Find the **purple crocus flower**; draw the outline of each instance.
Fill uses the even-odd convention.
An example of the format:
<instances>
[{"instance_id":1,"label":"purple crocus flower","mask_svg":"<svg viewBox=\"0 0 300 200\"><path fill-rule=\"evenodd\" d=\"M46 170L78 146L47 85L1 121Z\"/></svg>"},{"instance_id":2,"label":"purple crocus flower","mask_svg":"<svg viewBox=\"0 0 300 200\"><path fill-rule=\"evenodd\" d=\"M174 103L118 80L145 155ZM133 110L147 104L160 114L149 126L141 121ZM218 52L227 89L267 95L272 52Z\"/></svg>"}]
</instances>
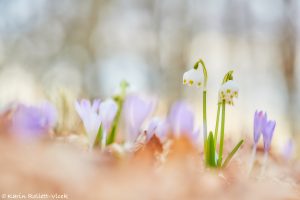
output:
<instances>
[{"instance_id":1,"label":"purple crocus flower","mask_svg":"<svg viewBox=\"0 0 300 200\"><path fill-rule=\"evenodd\" d=\"M177 102L171 107L170 112L166 120L162 120L158 118L157 117L152 119L149 124L147 131L147 139L150 139L153 135L154 134L159 137L161 141L165 141L168 135L166 134L171 133L175 135L175 137L178 137L182 135L185 135L193 141L191 142L198 143L199 135L199 130L195 130L194 127L194 115L186 103L182 102Z\"/></svg>"},{"instance_id":2,"label":"purple crocus flower","mask_svg":"<svg viewBox=\"0 0 300 200\"><path fill-rule=\"evenodd\" d=\"M116 115L118 109L118 105L117 104L114 100L110 99L107 100L101 103L99 108L100 110L100 116L102 121L103 129L103 133L101 143L102 150L104 148L106 144L107 134L111 127L111 125Z\"/></svg>"},{"instance_id":3,"label":"purple crocus flower","mask_svg":"<svg viewBox=\"0 0 300 200\"><path fill-rule=\"evenodd\" d=\"M94 100L92 104L89 100L84 99L79 102L75 102L75 108L83 122L89 141L90 148L92 148L95 142L98 131L101 124L103 125L103 131L102 146L106 145L105 144L107 133L109 131L112 121L113 121L117 111L118 106L117 105L112 99L109 99L101 103L99 99Z\"/></svg>"},{"instance_id":4,"label":"purple crocus flower","mask_svg":"<svg viewBox=\"0 0 300 200\"><path fill-rule=\"evenodd\" d=\"M185 134L188 136L193 136L194 132L194 115L186 103L182 102L176 102L171 108L168 118L168 121L170 125L172 133L177 137L183 134Z\"/></svg>"},{"instance_id":5,"label":"purple crocus flower","mask_svg":"<svg viewBox=\"0 0 300 200\"><path fill-rule=\"evenodd\" d=\"M264 127L267 122L267 114L262 111L258 112L259 111L256 111L254 117L254 144L256 145L258 142L262 133Z\"/></svg>"},{"instance_id":6,"label":"purple crocus flower","mask_svg":"<svg viewBox=\"0 0 300 200\"><path fill-rule=\"evenodd\" d=\"M75 104L75 108L80 117L83 122L84 127L89 140L89 144L90 148L92 148L95 142L96 137L98 132L98 130L101 124L101 117L99 111L100 104L100 100L94 100L92 104L89 100L84 99L79 102L78 100Z\"/></svg>"},{"instance_id":7,"label":"purple crocus flower","mask_svg":"<svg viewBox=\"0 0 300 200\"><path fill-rule=\"evenodd\" d=\"M275 129L276 123L275 121L269 120L271 121L267 121L267 122L263 128L262 131L264 143L264 149L267 153L270 149L271 143L273 135Z\"/></svg>"},{"instance_id":8,"label":"purple crocus flower","mask_svg":"<svg viewBox=\"0 0 300 200\"><path fill-rule=\"evenodd\" d=\"M111 124L115 117L118 109L118 104L117 106L116 102L111 99L106 100L102 102L101 103L99 99L94 100L92 104L89 100L84 99L79 102L75 102L75 108L81 119L83 123L87 136L88 136L90 148L92 148L95 142L97 135L99 129L101 124L103 125L103 132L102 145L104 148L107 134L111 126Z\"/></svg>"},{"instance_id":9,"label":"purple crocus flower","mask_svg":"<svg viewBox=\"0 0 300 200\"><path fill-rule=\"evenodd\" d=\"M41 136L47 133L55 126L57 119L57 112L54 106L48 102L44 102L38 106L29 106L22 104L18 105L12 117L12 131L19 136L26 138L31 137Z\"/></svg>"},{"instance_id":10,"label":"purple crocus flower","mask_svg":"<svg viewBox=\"0 0 300 200\"><path fill-rule=\"evenodd\" d=\"M100 104L99 111L100 109L100 116L102 120L103 128L106 132L108 132L111 126L112 122L114 119L118 109L118 106L114 100L110 99L107 100L101 103Z\"/></svg>"},{"instance_id":11,"label":"purple crocus flower","mask_svg":"<svg viewBox=\"0 0 300 200\"><path fill-rule=\"evenodd\" d=\"M126 99L124 103L123 112L123 117L125 118L125 122L128 130L129 131L127 135L127 142L129 143L133 143L137 138L140 132L140 129L143 123L147 117L152 111L154 107L154 105L153 101L151 101L147 100L135 95L131 95L126 98Z\"/></svg>"},{"instance_id":12,"label":"purple crocus flower","mask_svg":"<svg viewBox=\"0 0 300 200\"><path fill-rule=\"evenodd\" d=\"M267 114L262 111L258 112L259 111L256 111L254 117L254 144L249 166L248 170L248 174L250 174L255 160L256 152L256 146L259 140L261 134L263 135L265 155L264 157L263 166L261 172L263 174L265 170L266 165L268 158L268 152L269 152L272 139L274 131L276 124L276 122L272 120L268 121L267 116Z\"/></svg>"}]
</instances>

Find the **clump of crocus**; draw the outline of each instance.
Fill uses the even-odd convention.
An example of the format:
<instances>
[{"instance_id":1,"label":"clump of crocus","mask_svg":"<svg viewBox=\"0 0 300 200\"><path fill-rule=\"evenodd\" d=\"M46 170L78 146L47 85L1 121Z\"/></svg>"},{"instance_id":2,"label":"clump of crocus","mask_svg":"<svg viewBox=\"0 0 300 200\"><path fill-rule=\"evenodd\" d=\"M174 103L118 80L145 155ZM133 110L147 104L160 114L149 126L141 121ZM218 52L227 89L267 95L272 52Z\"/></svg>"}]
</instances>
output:
<instances>
[{"instance_id":1,"label":"clump of crocus","mask_svg":"<svg viewBox=\"0 0 300 200\"><path fill-rule=\"evenodd\" d=\"M271 120L268 121L267 116L267 114L262 111L256 111L254 115L254 127L253 136L254 142L252 154L250 161L248 172L249 175L251 172L255 158L257 145L259 141L261 135L263 136L264 148L264 158L262 170L262 174L264 171L267 163L268 157L268 152L269 154L272 139L276 124L276 122Z\"/></svg>"},{"instance_id":2,"label":"clump of crocus","mask_svg":"<svg viewBox=\"0 0 300 200\"><path fill-rule=\"evenodd\" d=\"M39 137L49 133L50 130L53 129L57 121L57 112L54 106L47 102L45 102L37 106L29 106L22 104L18 105L12 117L12 132L24 139L29 139Z\"/></svg>"},{"instance_id":3,"label":"clump of crocus","mask_svg":"<svg viewBox=\"0 0 300 200\"><path fill-rule=\"evenodd\" d=\"M84 99L79 102L76 102L75 105L76 110L80 117L83 122L86 133L88 137L89 143L89 148L92 149L96 142L97 135L99 135L98 139L102 142L101 143L102 148L104 148L106 144L107 134L111 126L111 124L116 114L117 110L117 106L115 102L113 100L109 99L101 103L102 102L98 99L94 100L92 104L89 100Z\"/></svg>"},{"instance_id":4,"label":"clump of crocus","mask_svg":"<svg viewBox=\"0 0 300 200\"><path fill-rule=\"evenodd\" d=\"M237 85L233 80L233 71L229 71L225 76L222 83L221 87L219 91L217 117L216 122L215 133L211 132L207 138L207 131L206 108L206 98L207 88L206 90L207 78L208 78L206 68L204 63L201 59L194 65L194 69L190 70L183 75L183 84L187 84L191 86L195 85L199 87L203 85L203 127L204 145L205 161L208 166L213 167L226 167L229 162L233 156L243 143L243 139L238 143L228 155L223 163L223 153L225 125L225 112L226 104L232 105L234 104L233 99L238 97L238 89ZM222 106L221 128L219 150L218 156L216 152L217 147L218 131L220 111ZM200 63L202 66L203 72L197 68Z\"/></svg>"}]
</instances>

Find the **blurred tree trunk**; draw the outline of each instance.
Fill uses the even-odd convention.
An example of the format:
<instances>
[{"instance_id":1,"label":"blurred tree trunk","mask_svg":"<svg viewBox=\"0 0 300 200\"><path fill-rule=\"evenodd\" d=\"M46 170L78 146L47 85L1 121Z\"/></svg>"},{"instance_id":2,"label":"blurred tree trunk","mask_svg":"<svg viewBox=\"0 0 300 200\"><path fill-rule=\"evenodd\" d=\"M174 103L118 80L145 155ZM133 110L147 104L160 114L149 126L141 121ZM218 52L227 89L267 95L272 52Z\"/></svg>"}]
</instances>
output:
<instances>
[{"instance_id":1,"label":"blurred tree trunk","mask_svg":"<svg viewBox=\"0 0 300 200\"><path fill-rule=\"evenodd\" d=\"M287 114L293 136L297 133L298 129L296 122L297 109L297 103L296 99L297 95L295 71L296 67L296 50L297 52L296 46L297 42L296 23L295 25L296 19L296 2L292 0L284 0L283 13L283 17L282 22L280 27L279 52L281 56L282 61L281 65L285 80L288 93L287 106Z\"/></svg>"},{"instance_id":2,"label":"blurred tree trunk","mask_svg":"<svg viewBox=\"0 0 300 200\"><path fill-rule=\"evenodd\" d=\"M163 83L163 85L159 85L161 94L169 101L174 101L182 96L181 84L182 74L185 69L186 65L186 61L187 27L186 19L187 11L187 2L179 0L165 0L161 1L154 1L154 16L156 33L157 41L157 61L158 68L157 72L160 78L160 83Z\"/></svg>"}]
</instances>

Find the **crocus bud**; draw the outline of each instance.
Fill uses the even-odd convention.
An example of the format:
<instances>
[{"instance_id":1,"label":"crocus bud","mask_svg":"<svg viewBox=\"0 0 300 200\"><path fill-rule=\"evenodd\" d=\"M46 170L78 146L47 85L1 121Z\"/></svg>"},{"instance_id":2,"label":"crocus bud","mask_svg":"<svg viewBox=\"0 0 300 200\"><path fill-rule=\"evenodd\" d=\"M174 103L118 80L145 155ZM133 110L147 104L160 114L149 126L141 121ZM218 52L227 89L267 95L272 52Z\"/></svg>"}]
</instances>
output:
<instances>
[{"instance_id":1,"label":"crocus bud","mask_svg":"<svg viewBox=\"0 0 300 200\"><path fill-rule=\"evenodd\" d=\"M237 85L234 80L230 80L226 82L221 86L221 87L219 91L219 102L223 102L221 101L225 100L225 104L226 103L230 105L232 105L234 104L233 99L234 97L238 97L238 94L239 90Z\"/></svg>"},{"instance_id":2,"label":"crocus bud","mask_svg":"<svg viewBox=\"0 0 300 200\"><path fill-rule=\"evenodd\" d=\"M264 143L264 149L265 151L269 151L270 149L272 139L276 124L276 122L271 120L267 122L262 130L263 137Z\"/></svg>"},{"instance_id":3,"label":"crocus bud","mask_svg":"<svg viewBox=\"0 0 300 200\"><path fill-rule=\"evenodd\" d=\"M262 135L262 130L266 124L267 122L267 114L262 111L258 112L259 111L256 111L254 117L254 143L257 144L259 140L261 133Z\"/></svg>"}]
</instances>

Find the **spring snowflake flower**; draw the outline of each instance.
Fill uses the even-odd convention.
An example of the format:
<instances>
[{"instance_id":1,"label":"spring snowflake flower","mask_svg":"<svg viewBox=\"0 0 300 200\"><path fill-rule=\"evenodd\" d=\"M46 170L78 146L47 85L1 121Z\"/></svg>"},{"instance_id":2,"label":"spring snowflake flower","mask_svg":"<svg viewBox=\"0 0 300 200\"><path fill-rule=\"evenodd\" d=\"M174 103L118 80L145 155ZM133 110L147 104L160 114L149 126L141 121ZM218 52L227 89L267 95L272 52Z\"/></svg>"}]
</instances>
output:
<instances>
[{"instance_id":1,"label":"spring snowflake flower","mask_svg":"<svg viewBox=\"0 0 300 200\"><path fill-rule=\"evenodd\" d=\"M194 69L195 68L191 69L183 74L183 84L186 85L200 87L204 84L204 77L203 73L200 68Z\"/></svg>"},{"instance_id":2,"label":"spring snowflake flower","mask_svg":"<svg viewBox=\"0 0 300 200\"><path fill-rule=\"evenodd\" d=\"M226 104L232 105L234 104L233 99L238 97L238 94L239 90L237 85L235 81L231 80L230 80L226 82L225 82L221 87L219 91L219 102L222 102L224 99Z\"/></svg>"}]
</instances>

